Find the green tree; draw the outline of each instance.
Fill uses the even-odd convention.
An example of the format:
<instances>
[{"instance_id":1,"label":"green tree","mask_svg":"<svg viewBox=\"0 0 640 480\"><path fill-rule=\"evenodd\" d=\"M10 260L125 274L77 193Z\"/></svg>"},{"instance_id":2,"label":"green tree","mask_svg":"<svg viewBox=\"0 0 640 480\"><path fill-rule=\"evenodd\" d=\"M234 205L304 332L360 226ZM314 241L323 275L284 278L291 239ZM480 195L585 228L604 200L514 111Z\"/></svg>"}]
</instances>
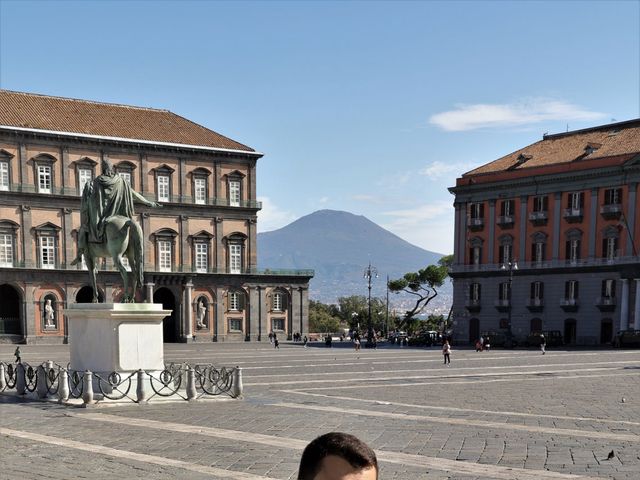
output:
<instances>
[{"instance_id":1,"label":"green tree","mask_svg":"<svg viewBox=\"0 0 640 480\"><path fill-rule=\"evenodd\" d=\"M355 295L347 297L340 297L338 300L340 318L352 329L358 329L358 323L360 331L366 330L368 323L368 297L361 295ZM379 331L383 331L386 318L386 303L383 299L376 297L371 297L371 319L374 330Z\"/></svg>"},{"instance_id":2,"label":"green tree","mask_svg":"<svg viewBox=\"0 0 640 480\"><path fill-rule=\"evenodd\" d=\"M403 321L404 324L414 319L416 315L420 314L425 308L438 294L438 288L442 286L447 277L452 261L452 256L445 256L440 259L437 265L430 265L416 272L408 272L402 278L389 281L389 290L395 293L406 292L414 297L415 303L411 309L406 311Z\"/></svg>"},{"instance_id":3,"label":"green tree","mask_svg":"<svg viewBox=\"0 0 640 480\"><path fill-rule=\"evenodd\" d=\"M309 302L309 331L316 333L335 333L339 331L341 327L341 318L334 314L336 310L334 306L311 300Z\"/></svg>"}]
</instances>

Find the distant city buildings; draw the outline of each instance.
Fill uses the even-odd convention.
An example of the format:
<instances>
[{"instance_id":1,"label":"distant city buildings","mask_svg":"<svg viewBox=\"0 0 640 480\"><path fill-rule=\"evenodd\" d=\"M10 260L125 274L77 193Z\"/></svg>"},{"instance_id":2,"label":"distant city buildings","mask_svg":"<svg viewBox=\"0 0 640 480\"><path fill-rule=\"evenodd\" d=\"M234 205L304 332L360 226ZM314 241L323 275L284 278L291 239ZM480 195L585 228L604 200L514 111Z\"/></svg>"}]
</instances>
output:
<instances>
[{"instance_id":1,"label":"distant city buildings","mask_svg":"<svg viewBox=\"0 0 640 480\"><path fill-rule=\"evenodd\" d=\"M640 210L638 206L638 183L640 179L640 119L547 136L539 141L462 175L450 190L455 196L455 249L452 276L454 284L453 310L455 341L462 343L474 342L484 331L510 332L518 339L538 331L560 331L566 344L591 345L610 343L616 331L640 327Z\"/></svg>"},{"instance_id":2,"label":"distant city buildings","mask_svg":"<svg viewBox=\"0 0 640 480\"><path fill-rule=\"evenodd\" d=\"M308 333L308 283L314 272L307 270L257 270L256 233L257 213L262 206L256 200L256 162L263 154L168 111L6 91L0 89L0 341L51 343L64 342L67 332L63 311L69 303L91 301L93 291L82 265L70 266L77 253L77 236L80 225L80 198L84 185L100 174L100 162L107 157L121 176L148 199L163 205L161 209L136 206L138 221L144 232L144 288L137 301L158 302L174 312L164 320L164 341L231 341L262 340L272 330L289 339L294 332ZM120 278L109 259L99 277L99 295L105 302L117 302L121 299Z\"/></svg>"}]
</instances>

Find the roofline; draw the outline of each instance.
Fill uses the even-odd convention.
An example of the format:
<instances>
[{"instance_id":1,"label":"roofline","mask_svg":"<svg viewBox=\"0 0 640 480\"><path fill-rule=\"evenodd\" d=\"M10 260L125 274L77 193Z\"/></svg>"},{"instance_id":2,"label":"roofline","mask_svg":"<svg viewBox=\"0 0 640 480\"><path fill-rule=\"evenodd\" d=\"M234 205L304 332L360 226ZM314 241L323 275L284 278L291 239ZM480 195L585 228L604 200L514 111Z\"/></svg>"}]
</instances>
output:
<instances>
[{"instance_id":1,"label":"roofline","mask_svg":"<svg viewBox=\"0 0 640 480\"><path fill-rule=\"evenodd\" d=\"M593 131L610 129L613 128L622 127L636 123L640 123L640 118L636 118L634 119L601 125L567 132L563 132L554 134L543 134L543 140L548 139L558 138L566 136Z\"/></svg>"},{"instance_id":2,"label":"roofline","mask_svg":"<svg viewBox=\"0 0 640 480\"><path fill-rule=\"evenodd\" d=\"M29 128L6 125L0 125L0 130L11 130L23 132L48 134L78 137L91 139L113 141L128 143L133 143L149 145L156 145L170 147L184 148L207 151L230 153L236 153L260 157L265 155L259 151L232 149L186 144L138 139L134 139L119 137L105 136L81 133Z\"/></svg>"}]
</instances>

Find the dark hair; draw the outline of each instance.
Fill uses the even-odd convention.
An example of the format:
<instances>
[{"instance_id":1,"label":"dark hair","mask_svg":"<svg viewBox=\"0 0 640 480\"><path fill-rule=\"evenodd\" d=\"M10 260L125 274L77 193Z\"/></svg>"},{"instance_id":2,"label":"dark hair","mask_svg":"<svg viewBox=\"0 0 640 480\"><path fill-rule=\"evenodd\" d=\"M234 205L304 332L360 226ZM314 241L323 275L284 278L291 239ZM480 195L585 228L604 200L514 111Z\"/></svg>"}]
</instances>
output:
<instances>
[{"instance_id":1,"label":"dark hair","mask_svg":"<svg viewBox=\"0 0 640 480\"><path fill-rule=\"evenodd\" d=\"M349 434L338 432L331 432L318 437L308 444L303 452L300 463L298 476L298 480L312 480L320 470L324 458L331 455L337 456L345 460L353 467L357 469L363 469L371 467L375 468L377 475L378 471L378 466L375 453L371 448L358 438Z\"/></svg>"}]
</instances>

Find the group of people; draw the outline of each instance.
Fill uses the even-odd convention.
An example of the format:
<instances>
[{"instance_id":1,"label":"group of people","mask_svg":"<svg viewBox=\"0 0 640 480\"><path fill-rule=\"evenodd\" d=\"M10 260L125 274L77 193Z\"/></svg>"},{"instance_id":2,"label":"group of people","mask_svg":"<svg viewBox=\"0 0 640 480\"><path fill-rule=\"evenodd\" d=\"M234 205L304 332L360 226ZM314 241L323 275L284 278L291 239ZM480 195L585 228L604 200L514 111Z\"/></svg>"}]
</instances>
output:
<instances>
[{"instance_id":1,"label":"group of people","mask_svg":"<svg viewBox=\"0 0 640 480\"><path fill-rule=\"evenodd\" d=\"M489 351L491 347L490 340L488 336L484 339L481 335L475 344L476 350L476 352Z\"/></svg>"},{"instance_id":2,"label":"group of people","mask_svg":"<svg viewBox=\"0 0 640 480\"><path fill-rule=\"evenodd\" d=\"M279 341L275 332L271 331L270 331L268 335L270 343L274 345L274 348L279 349Z\"/></svg>"}]
</instances>

